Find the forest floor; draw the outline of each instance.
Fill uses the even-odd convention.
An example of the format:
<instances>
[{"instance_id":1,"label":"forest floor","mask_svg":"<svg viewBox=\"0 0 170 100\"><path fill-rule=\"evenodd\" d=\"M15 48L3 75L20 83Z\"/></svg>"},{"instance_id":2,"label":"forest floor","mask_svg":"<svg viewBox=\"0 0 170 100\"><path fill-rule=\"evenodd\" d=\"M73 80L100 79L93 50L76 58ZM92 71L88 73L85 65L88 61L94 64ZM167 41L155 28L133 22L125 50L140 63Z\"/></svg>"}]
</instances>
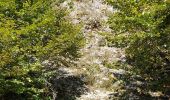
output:
<instances>
[{"instance_id":1,"label":"forest floor","mask_svg":"<svg viewBox=\"0 0 170 100\"><path fill-rule=\"evenodd\" d=\"M85 38L86 43L84 47L79 51L82 55L76 63L77 66L71 67L64 67L59 68L59 73L58 77L54 80L55 82L54 88L58 92L56 100L107 100L118 99L120 95L125 99L127 94L129 95L128 99L132 98L132 100L140 99L134 93L142 90L136 90L137 86L145 86L145 83L140 81L140 76L135 77L139 80L129 78L128 80L123 80L122 76L127 78L126 74L131 72L125 70L122 68L113 67L111 68L108 67L108 64L113 64L114 62L116 67L117 62L126 62L124 51L124 49L118 48L113 46L109 47L107 42L105 38L105 34L110 35L114 34L107 23L109 16L114 13L114 9L109 5L108 5L102 0L67 0L60 5L60 6L70 11L68 18L74 23L72 24L83 25L81 30ZM158 92L157 94L152 94L156 96L160 95ZM125 89L133 90L129 92Z\"/></svg>"}]
</instances>

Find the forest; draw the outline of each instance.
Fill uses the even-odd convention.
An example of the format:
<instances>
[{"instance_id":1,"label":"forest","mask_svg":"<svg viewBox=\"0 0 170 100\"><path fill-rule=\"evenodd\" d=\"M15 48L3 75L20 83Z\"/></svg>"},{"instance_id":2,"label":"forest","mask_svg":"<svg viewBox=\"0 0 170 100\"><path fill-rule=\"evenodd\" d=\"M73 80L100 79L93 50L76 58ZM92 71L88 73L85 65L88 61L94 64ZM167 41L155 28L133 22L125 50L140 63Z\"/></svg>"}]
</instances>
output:
<instances>
[{"instance_id":1,"label":"forest","mask_svg":"<svg viewBox=\"0 0 170 100\"><path fill-rule=\"evenodd\" d=\"M0 100L169 100L170 98L170 0L0 0Z\"/></svg>"}]
</instances>

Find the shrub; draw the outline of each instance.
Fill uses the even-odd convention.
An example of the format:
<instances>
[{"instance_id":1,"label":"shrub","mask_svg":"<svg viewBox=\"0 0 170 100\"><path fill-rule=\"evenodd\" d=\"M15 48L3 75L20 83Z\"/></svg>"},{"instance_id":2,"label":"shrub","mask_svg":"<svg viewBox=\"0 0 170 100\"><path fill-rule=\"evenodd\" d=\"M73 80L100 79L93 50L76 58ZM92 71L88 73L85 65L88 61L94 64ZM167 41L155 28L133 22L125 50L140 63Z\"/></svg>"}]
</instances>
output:
<instances>
[{"instance_id":1,"label":"shrub","mask_svg":"<svg viewBox=\"0 0 170 100\"><path fill-rule=\"evenodd\" d=\"M43 60L50 60L55 61L58 66L65 65L69 66L70 60L74 60L79 56L78 51L80 47L81 47L83 43L82 38L80 31L80 27L72 24L65 18L66 14L65 10L55 8L50 5L55 2L52 0L1 0L0 3L0 61L1 59L0 66L0 98L3 99L38 99L42 98L44 99L48 99L49 90L46 84L46 79L44 69L45 69L42 65Z\"/></svg>"},{"instance_id":2,"label":"shrub","mask_svg":"<svg viewBox=\"0 0 170 100\"><path fill-rule=\"evenodd\" d=\"M122 0L107 0L109 4L113 5L115 12L110 18L109 21L110 26L113 30L115 33L115 37L112 41L112 43L119 43L120 46L122 43L125 48L126 46L126 56L128 59L129 63L133 65L134 67L134 71L142 76L147 80L151 82L153 82L152 87L154 83L156 87L157 88L168 85L170 81L169 77L170 73L170 19L170 5L168 1L162 0L126 0L128 1Z\"/></svg>"}]
</instances>

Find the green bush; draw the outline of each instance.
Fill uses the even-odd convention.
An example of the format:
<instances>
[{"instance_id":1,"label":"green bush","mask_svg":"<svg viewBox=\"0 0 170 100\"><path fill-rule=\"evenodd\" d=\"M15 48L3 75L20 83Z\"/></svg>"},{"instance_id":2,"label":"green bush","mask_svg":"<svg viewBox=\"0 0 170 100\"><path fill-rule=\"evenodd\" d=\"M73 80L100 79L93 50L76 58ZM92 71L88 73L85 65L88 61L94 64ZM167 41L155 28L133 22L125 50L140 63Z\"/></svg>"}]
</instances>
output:
<instances>
[{"instance_id":1,"label":"green bush","mask_svg":"<svg viewBox=\"0 0 170 100\"><path fill-rule=\"evenodd\" d=\"M44 60L48 60L55 61L58 66L62 65L69 66L71 60L75 60L79 55L78 51L83 44L83 40L80 31L80 27L72 24L65 17L67 13L63 10L56 7L52 7L52 4L58 3L57 1L49 0L0 0L0 62L0 98L2 99L6 98L11 99L41 99L39 98L47 99L49 95L49 90L46 84L46 79L44 69L45 69L41 64Z\"/></svg>"},{"instance_id":2,"label":"green bush","mask_svg":"<svg viewBox=\"0 0 170 100\"><path fill-rule=\"evenodd\" d=\"M116 44L123 45L123 47L126 47L126 56L130 64L134 65L134 72L135 72L143 77L147 80L151 82L157 86L153 88L156 88L166 86L170 83L170 78L169 80L170 74L170 5L168 1L162 0L107 0L109 4L113 5L115 12L110 18L109 21L110 27L114 30L115 34L111 42ZM163 85L158 85L158 84L162 84Z\"/></svg>"}]
</instances>

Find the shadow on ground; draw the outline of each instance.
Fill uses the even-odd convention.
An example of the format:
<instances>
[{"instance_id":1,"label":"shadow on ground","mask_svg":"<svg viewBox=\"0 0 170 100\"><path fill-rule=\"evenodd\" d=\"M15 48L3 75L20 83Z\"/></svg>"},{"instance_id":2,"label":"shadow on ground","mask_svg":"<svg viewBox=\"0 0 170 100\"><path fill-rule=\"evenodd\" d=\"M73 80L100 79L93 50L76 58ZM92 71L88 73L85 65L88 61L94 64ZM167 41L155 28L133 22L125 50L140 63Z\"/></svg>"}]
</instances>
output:
<instances>
[{"instance_id":1,"label":"shadow on ground","mask_svg":"<svg viewBox=\"0 0 170 100\"><path fill-rule=\"evenodd\" d=\"M80 76L67 75L68 74L65 72L60 71L61 74L66 74L66 75L60 75L59 77L52 79L52 82L51 82L55 91L57 92L56 100L74 100L78 97L79 97L83 94L88 91L87 87L85 86L85 82L84 82L82 77Z\"/></svg>"}]
</instances>

